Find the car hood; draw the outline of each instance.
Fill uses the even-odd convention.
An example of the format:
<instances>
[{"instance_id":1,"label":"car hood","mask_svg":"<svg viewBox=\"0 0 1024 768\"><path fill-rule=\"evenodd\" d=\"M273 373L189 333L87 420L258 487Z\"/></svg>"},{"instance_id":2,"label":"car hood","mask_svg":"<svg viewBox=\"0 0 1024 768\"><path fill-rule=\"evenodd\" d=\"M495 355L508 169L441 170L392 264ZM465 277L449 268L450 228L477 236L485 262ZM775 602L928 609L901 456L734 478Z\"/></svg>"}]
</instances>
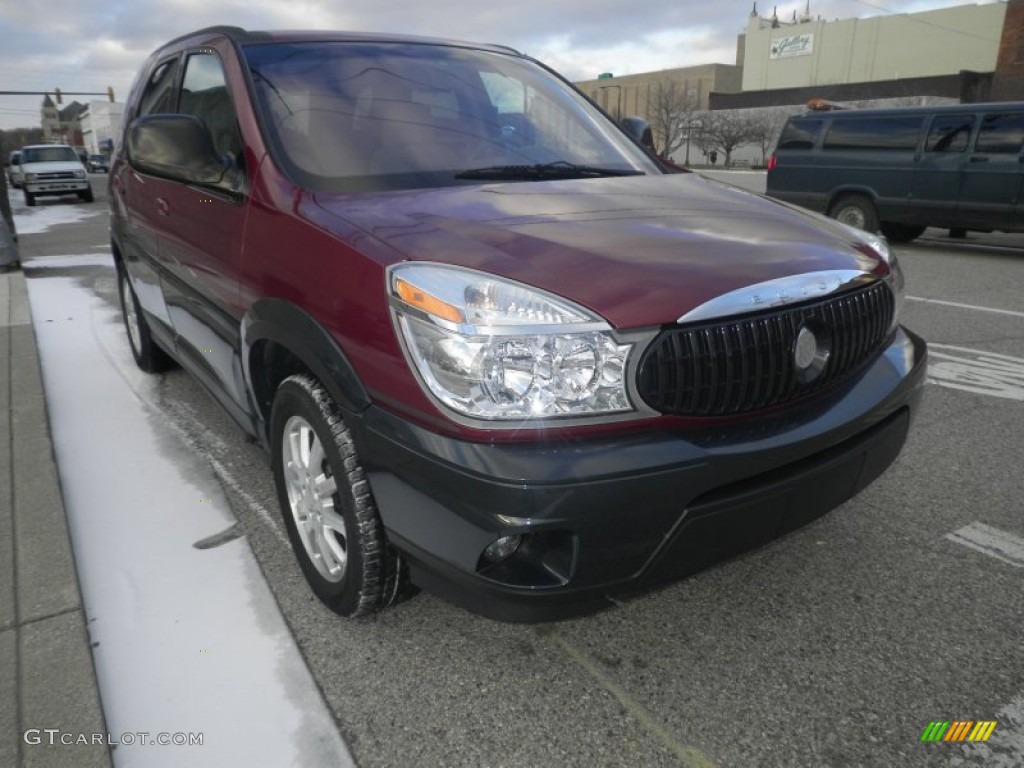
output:
<instances>
[{"instance_id":1,"label":"car hood","mask_svg":"<svg viewBox=\"0 0 1024 768\"><path fill-rule=\"evenodd\" d=\"M49 162L36 162L20 165L21 170L26 173L46 173L76 171L83 171L84 169L80 163L73 161L51 161Z\"/></svg>"},{"instance_id":2,"label":"car hood","mask_svg":"<svg viewBox=\"0 0 1024 768\"><path fill-rule=\"evenodd\" d=\"M356 195L316 192L317 212L307 212L327 229L336 217L386 243L396 252L395 261L414 260L460 265L517 280L569 298L605 317L614 326L622 328L664 325L718 296L769 280L826 270L854 270L884 274L888 266L846 229L819 217L691 173L656 177L626 177L529 183L506 183Z\"/></svg>"}]
</instances>

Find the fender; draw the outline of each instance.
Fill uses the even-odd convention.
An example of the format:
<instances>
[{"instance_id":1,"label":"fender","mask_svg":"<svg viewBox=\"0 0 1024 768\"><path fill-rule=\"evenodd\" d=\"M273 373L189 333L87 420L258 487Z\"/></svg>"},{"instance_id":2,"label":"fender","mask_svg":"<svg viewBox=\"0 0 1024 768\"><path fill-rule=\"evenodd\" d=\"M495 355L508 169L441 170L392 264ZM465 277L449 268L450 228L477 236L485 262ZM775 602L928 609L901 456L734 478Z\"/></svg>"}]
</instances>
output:
<instances>
[{"instance_id":1,"label":"fender","mask_svg":"<svg viewBox=\"0 0 1024 768\"><path fill-rule=\"evenodd\" d=\"M324 385L339 406L350 413L361 412L371 405L371 400L348 359L333 337L309 314L291 302L274 298L258 300L248 311L242 320L240 341L243 372L246 385L253 398L261 425L262 437L266 434L273 394L259 376L253 378L253 348L261 342L272 342L287 350Z\"/></svg>"}]
</instances>

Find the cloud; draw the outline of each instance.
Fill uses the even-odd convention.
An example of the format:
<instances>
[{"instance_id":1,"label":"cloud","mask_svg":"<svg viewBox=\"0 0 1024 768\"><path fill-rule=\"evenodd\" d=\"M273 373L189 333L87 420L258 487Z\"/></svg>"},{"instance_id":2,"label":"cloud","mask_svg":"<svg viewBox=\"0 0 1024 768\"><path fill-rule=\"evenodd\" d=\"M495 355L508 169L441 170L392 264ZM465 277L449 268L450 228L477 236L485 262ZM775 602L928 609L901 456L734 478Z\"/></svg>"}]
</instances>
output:
<instances>
[{"instance_id":1,"label":"cloud","mask_svg":"<svg viewBox=\"0 0 1024 768\"><path fill-rule=\"evenodd\" d=\"M407 0L286 0L108 0L102 3L83 3L78 0L49 0L43 5L25 0L7 0L0 5L0 68L9 89L105 92L109 84L121 100L149 53L169 39L206 26L225 23L252 29L342 29L424 35L510 45L548 63L571 79L589 79L606 70L619 75L704 63L734 63L736 35L745 29L753 0L712 0L644 6L618 0L519 0L515 3L484 3L479 0L439 0L429 4ZM812 0L811 11L827 18L872 15L962 4L962 0ZM0 128L37 125L41 96L21 97L0 96ZM803 12L806 2L778 4L780 19ZM772 3L760 2L759 12L769 13Z\"/></svg>"}]
</instances>

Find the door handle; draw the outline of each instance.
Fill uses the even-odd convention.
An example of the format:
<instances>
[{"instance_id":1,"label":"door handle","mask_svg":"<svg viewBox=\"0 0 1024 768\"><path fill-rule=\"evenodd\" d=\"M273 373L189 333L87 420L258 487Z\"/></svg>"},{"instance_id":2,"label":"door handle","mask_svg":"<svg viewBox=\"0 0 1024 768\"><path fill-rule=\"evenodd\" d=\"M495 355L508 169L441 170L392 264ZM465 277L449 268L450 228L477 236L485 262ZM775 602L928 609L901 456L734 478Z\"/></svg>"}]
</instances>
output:
<instances>
[{"instance_id":1,"label":"door handle","mask_svg":"<svg viewBox=\"0 0 1024 768\"><path fill-rule=\"evenodd\" d=\"M969 158L969 162L974 163L988 162L990 157L984 156L972 156Z\"/></svg>"},{"instance_id":2,"label":"door handle","mask_svg":"<svg viewBox=\"0 0 1024 768\"><path fill-rule=\"evenodd\" d=\"M163 198L155 198L155 202L157 211L160 215L167 216L170 212L170 208L168 202Z\"/></svg>"}]
</instances>

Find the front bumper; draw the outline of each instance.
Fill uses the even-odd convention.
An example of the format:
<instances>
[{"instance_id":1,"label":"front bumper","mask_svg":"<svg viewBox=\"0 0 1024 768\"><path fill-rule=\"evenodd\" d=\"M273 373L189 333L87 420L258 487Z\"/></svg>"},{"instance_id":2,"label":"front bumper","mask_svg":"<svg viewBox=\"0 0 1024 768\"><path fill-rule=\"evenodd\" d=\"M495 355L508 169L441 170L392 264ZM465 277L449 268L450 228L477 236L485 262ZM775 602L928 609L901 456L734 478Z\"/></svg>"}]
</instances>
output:
<instances>
[{"instance_id":1,"label":"front bumper","mask_svg":"<svg viewBox=\"0 0 1024 768\"><path fill-rule=\"evenodd\" d=\"M920 338L901 328L885 351L853 383L786 412L687 434L667 431L524 445L470 443L430 432L374 407L350 420L389 539L408 557L414 582L474 612L509 621L549 620L587 612L608 604L610 599L671 581L788 532L838 506L878 477L899 454L923 389L927 349ZM488 564L481 553L496 537L515 533L525 537L516 555L497 565Z\"/></svg>"},{"instance_id":2,"label":"front bumper","mask_svg":"<svg viewBox=\"0 0 1024 768\"><path fill-rule=\"evenodd\" d=\"M69 180L50 181L28 182L24 183L24 188L34 195L40 196L64 194L82 192L88 190L89 186L88 180Z\"/></svg>"}]
</instances>

